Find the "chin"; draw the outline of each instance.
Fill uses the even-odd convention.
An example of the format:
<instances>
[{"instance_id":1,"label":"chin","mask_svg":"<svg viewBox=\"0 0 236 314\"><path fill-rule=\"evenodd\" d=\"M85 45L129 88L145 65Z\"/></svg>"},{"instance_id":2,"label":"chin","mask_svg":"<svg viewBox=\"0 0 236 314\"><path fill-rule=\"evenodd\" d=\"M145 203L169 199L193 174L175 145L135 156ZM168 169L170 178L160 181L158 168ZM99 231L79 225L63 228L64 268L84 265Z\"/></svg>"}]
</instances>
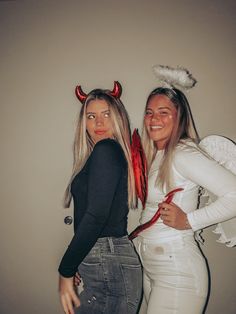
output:
<instances>
[{"instance_id":1,"label":"chin","mask_svg":"<svg viewBox=\"0 0 236 314\"><path fill-rule=\"evenodd\" d=\"M157 142L163 139L159 137L154 135L149 135L150 139L155 142Z\"/></svg>"}]
</instances>

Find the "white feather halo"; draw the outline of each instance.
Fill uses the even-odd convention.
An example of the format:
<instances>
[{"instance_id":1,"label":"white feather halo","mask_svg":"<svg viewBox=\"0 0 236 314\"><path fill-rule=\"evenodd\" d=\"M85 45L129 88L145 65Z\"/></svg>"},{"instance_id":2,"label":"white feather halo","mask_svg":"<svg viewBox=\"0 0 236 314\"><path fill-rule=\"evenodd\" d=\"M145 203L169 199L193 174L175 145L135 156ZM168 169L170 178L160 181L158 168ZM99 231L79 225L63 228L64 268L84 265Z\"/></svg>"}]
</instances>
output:
<instances>
[{"instance_id":1,"label":"white feather halo","mask_svg":"<svg viewBox=\"0 0 236 314\"><path fill-rule=\"evenodd\" d=\"M155 75L160 81L162 85L162 87L173 88L177 88L185 90L187 90L191 88L195 85L197 81L188 70L182 67L173 68L168 66L159 65L155 65L154 64L153 69Z\"/></svg>"}]
</instances>

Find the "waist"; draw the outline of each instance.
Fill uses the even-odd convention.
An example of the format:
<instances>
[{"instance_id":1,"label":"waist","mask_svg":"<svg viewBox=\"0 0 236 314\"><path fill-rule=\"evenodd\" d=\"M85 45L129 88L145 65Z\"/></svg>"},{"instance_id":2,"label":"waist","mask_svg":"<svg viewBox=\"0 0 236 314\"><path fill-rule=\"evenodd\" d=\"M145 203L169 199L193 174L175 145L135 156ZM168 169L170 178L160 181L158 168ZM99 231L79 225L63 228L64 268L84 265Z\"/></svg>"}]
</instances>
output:
<instances>
[{"instance_id":1,"label":"waist","mask_svg":"<svg viewBox=\"0 0 236 314\"><path fill-rule=\"evenodd\" d=\"M179 230L168 226L164 224L160 216L159 219L152 225L143 231L139 234L139 237L155 243L161 243L165 242L172 241L175 239L180 239L184 236L188 236L193 237L194 233L192 229L183 230ZM150 220L153 217L157 210L153 207L147 207L142 213L141 220L140 218L140 223L143 224Z\"/></svg>"},{"instance_id":2,"label":"waist","mask_svg":"<svg viewBox=\"0 0 236 314\"><path fill-rule=\"evenodd\" d=\"M108 236L106 237L105 235L103 238L103 236L97 239L96 244L105 244L109 243L118 244L127 244L125 243L129 242L128 235L125 235L120 237Z\"/></svg>"},{"instance_id":3,"label":"waist","mask_svg":"<svg viewBox=\"0 0 236 314\"><path fill-rule=\"evenodd\" d=\"M184 230L178 230L168 226L164 225L161 219L160 220L160 221L140 233L139 236L141 238L148 242L159 243L167 242L172 241L176 239L182 239L182 238L187 236L192 237L194 236L194 233L192 229Z\"/></svg>"},{"instance_id":4,"label":"waist","mask_svg":"<svg viewBox=\"0 0 236 314\"><path fill-rule=\"evenodd\" d=\"M177 237L173 238L168 238L162 241L154 241L156 240L140 237L138 237L138 242L140 246L140 244L154 246L158 245L167 250L172 248L175 249L181 248L186 245L195 246L197 247L196 241L192 235L184 234L182 234Z\"/></svg>"},{"instance_id":5,"label":"waist","mask_svg":"<svg viewBox=\"0 0 236 314\"><path fill-rule=\"evenodd\" d=\"M128 235L124 235L126 236L118 237L107 237L99 238L93 247L88 255L93 255L100 256L103 254L108 254L126 256L136 257L136 253L135 252L133 243L128 239Z\"/></svg>"}]
</instances>

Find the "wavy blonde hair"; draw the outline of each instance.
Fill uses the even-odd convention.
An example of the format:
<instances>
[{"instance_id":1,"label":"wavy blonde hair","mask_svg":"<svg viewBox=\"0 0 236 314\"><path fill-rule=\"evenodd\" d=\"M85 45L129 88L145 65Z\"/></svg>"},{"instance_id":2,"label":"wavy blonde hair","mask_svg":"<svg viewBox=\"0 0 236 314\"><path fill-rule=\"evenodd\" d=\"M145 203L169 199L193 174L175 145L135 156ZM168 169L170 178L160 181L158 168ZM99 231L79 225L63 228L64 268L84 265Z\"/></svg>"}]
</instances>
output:
<instances>
[{"instance_id":1,"label":"wavy blonde hair","mask_svg":"<svg viewBox=\"0 0 236 314\"><path fill-rule=\"evenodd\" d=\"M176 121L173 128L171 135L164 149L164 153L162 161L157 178L156 182L163 190L165 186L167 191L173 188L172 175L171 170L171 166L173 158L173 154L176 148L179 143L184 143L184 140L188 139L198 144L199 142L199 138L188 101L185 95L179 90L175 88L173 89L160 87L153 90L148 97L145 108L145 113L150 100L156 95L164 95L168 97L176 109L177 111ZM148 168L149 170L158 150L153 140L151 140L147 132L144 122L143 121L142 139L143 147L147 158Z\"/></svg>"},{"instance_id":2,"label":"wavy blonde hair","mask_svg":"<svg viewBox=\"0 0 236 314\"><path fill-rule=\"evenodd\" d=\"M65 192L64 199L64 208L69 208L72 196L71 193L71 183L76 175L83 168L95 145L91 138L86 130L86 108L91 101L98 99L103 100L108 104L111 116L114 135L113 133L114 138L122 147L128 166L128 204L130 208L135 208L137 202L135 188L135 184L132 163L130 146L131 138L130 123L128 114L123 104L119 98L116 98L111 95L109 90L95 89L90 92L85 102L82 106L80 111L76 129L73 150L74 161L73 164L72 174Z\"/></svg>"}]
</instances>

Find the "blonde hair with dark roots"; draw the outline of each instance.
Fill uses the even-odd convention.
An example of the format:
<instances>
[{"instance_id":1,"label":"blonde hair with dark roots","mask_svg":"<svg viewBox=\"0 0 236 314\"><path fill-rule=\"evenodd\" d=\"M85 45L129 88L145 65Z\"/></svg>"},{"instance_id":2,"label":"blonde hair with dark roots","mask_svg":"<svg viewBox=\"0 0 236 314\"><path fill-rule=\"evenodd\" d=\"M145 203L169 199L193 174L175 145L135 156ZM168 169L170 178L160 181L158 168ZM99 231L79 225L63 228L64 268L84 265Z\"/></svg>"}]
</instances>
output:
<instances>
[{"instance_id":1,"label":"blonde hair with dark roots","mask_svg":"<svg viewBox=\"0 0 236 314\"><path fill-rule=\"evenodd\" d=\"M109 90L95 89L90 92L85 102L82 106L80 111L75 134L73 153L74 158L72 174L65 192L64 201L64 207L67 208L70 206L71 198L71 183L76 175L83 168L94 147L94 143L86 130L86 109L88 104L92 101L97 99L106 101L109 107L113 126L114 138L122 147L128 166L128 204L130 208L135 208L137 202L135 190L135 184L132 163L130 147L131 135L129 117L127 112L123 104L119 98L116 98L111 95Z\"/></svg>"},{"instance_id":2,"label":"blonde hair with dark roots","mask_svg":"<svg viewBox=\"0 0 236 314\"><path fill-rule=\"evenodd\" d=\"M165 186L167 191L173 188L172 176L171 171L171 165L173 157L173 154L177 145L180 143L184 143L185 139L191 140L197 144L199 143L199 136L197 131L195 125L189 104L187 99L185 95L179 90L175 88L173 89L160 87L153 90L148 97L145 108L145 112L148 106L150 99L156 95L164 95L168 97L176 109L177 111L176 121L173 128L171 136L164 149L164 153L162 161L157 178L156 182L163 190ZM143 123L142 139L143 145L144 150L147 158L148 168L149 170L158 150L153 140L151 140Z\"/></svg>"}]
</instances>

